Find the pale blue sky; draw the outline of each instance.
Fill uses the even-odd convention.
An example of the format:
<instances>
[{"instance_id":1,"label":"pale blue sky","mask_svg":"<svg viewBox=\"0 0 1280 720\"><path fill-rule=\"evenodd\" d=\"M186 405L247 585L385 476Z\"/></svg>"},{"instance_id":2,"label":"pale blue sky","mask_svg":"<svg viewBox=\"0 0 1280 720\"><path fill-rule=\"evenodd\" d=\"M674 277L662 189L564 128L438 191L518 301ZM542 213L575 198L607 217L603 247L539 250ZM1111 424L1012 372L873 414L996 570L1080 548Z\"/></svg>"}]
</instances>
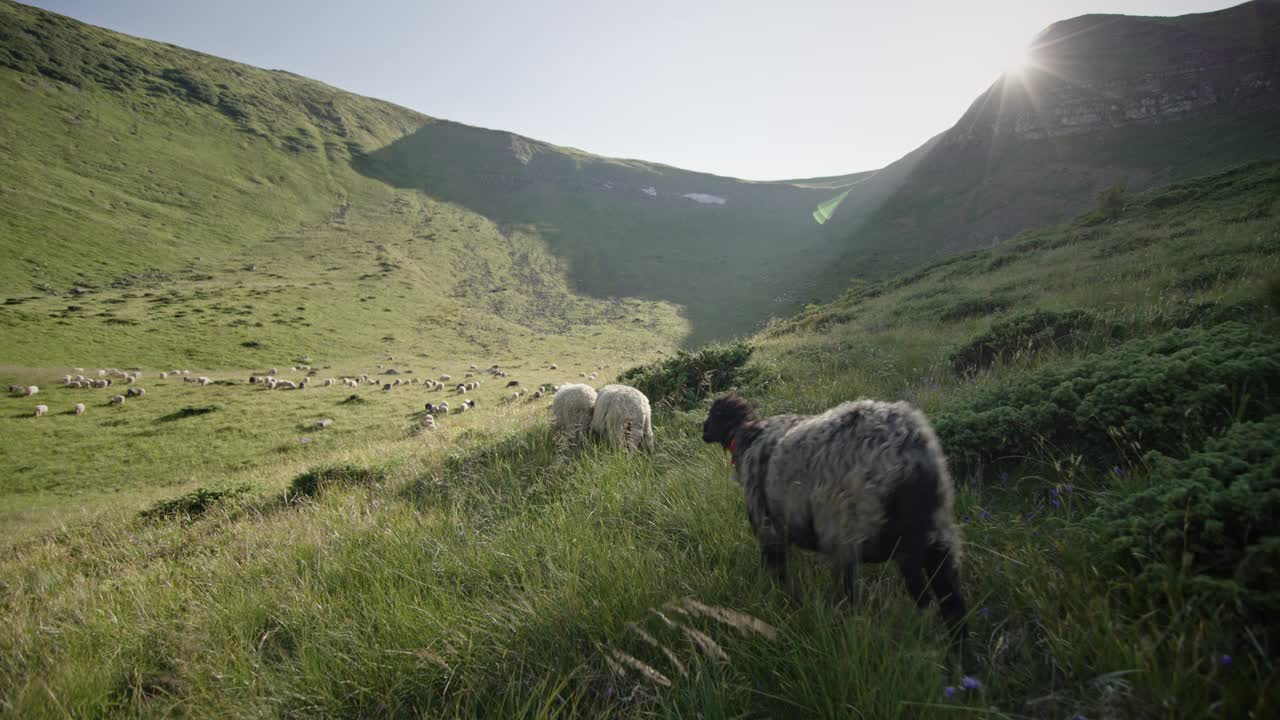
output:
<instances>
[{"instance_id":1,"label":"pale blue sky","mask_svg":"<svg viewBox=\"0 0 1280 720\"><path fill-rule=\"evenodd\" d=\"M1232 0L895 0L878 3L829 0L718 1L492 0L488 2L405 0L36 0L33 4L98 25L267 68L285 69L358 93L392 101L436 117L510 131L604 155L642 159L757 180L838 174L884 166L951 125L1040 29L1056 20L1097 12L1168 16L1238 5Z\"/></svg>"}]
</instances>

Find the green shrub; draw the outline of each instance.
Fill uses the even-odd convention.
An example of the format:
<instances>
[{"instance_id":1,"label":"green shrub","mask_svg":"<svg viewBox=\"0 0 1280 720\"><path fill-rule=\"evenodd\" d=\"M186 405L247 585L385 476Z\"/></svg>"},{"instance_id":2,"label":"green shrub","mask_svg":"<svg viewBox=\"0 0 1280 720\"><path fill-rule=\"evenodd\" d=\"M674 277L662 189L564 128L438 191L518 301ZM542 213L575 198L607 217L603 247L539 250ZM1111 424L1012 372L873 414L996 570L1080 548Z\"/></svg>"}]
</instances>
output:
<instances>
[{"instance_id":1,"label":"green shrub","mask_svg":"<svg viewBox=\"0 0 1280 720\"><path fill-rule=\"evenodd\" d=\"M1083 218L1082 222L1086 225L1095 225L1113 221L1119 218L1128 204L1129 198L1126 186L1122 183L1105 188L1096 195L1096 206L1094 210Z\"/></svg>"},{"instance_id":2,"label":"green shrub","mask_svg":"<svg viewBox=\"0 0 1280 720\"><path fill-rule=\"evenodd\" d=\"M1251 614L1280 613L1280 471L1280 415L1274 415L1261 422L1236 424L1221 436L1210 439L1202 450L1180 461L1155 452L1148 457L1151 485L1105 507L1100 515L1108 548L1119 562L1133 568L1140 579L1157 587L1184 587L1190 594L1223 603L1242 603Z\"/></svg>"},{"instance_id":3,"label":"green shrub","mask_svg":"<svg viewBox=\"0 0 1280 720\"><path fill-rule=\"evenodd\" d=\"M289 496L299 496L314 497L330 487L350 487L375 484L386 480L388 476L384 470L376 468L368 468L346 464L342 465L326 465L313 468L302 474L295 477L291 483Z\"/></svg>"},{"instance_id":4,"label":"green shrub","mask_svg":"<svg viewBox=\"0 0 1280 720\"><path fill-rule=\"evenodd\" d=\"M1176 452L1197 447L1204 437L1228 425L1234 419L1255 419L1280 411L1280 340L1238 322L1215 326L1172 330L1154 337L1134 340L1083 360L1048 365L973 392L936 415L934 423L953 462L962 472L979 472L992 465L1034 457L1046 450L1079 455L1094 466L1107 467L1134 453L1149 451Z\"/></svg>"},{"instance_id":5,"label":"green shrub","mask_svg":"<svg viewBox=\"0 0 1280 720\"><path fill-rule=\"evenodd\" d=\"M160 501L138 514L144 519L153 520L181 517L189 519L200 516L214 507L245 494L251 490L251 486L246 484L228 488L218 489L200 488L176 498Z\"/></svg>"},{"instance_id":6,"label":"green shrub","mask_svg":"<svg viewBox=\"0 0 1280 720\"><path fill-rule=\"evenodd\" d=\"M948 362L958 374L987 368L998 362L1007 362L1023 354L1033 354L1047 348L1072 348L1083 344L1095 329L1104 329L1105 324L1092 314L1081 310L1052 311L1047 309L1022 313L995 323L990 329L949 354Z\"/></svg>"},{"instance_id":7,"label":"green shrub","mask_svg":"<svg viewBox=\"0 0 1280 720\"><path fill-rule=\"evenodd\" d=\"M740 385L748 379L745 366L754 349L748 343L708 346L697 352L679 351L674 357L624 371L618 378L621 382L634 386L646 395L654 405L663 405L680 409L690 409L711 394L721 392Z\"/></svg>"}]
</instances>

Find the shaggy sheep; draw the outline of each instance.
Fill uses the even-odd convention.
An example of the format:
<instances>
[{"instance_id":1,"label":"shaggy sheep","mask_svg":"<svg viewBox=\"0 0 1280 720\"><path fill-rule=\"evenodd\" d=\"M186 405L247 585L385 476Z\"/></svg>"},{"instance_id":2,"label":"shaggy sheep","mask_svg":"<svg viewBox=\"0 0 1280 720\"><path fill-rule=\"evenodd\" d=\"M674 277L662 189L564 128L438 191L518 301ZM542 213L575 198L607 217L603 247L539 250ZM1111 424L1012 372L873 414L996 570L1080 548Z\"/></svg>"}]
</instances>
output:
<instances>
[{"instance_id":1,"label":"shaggy sheep","mask_svg":"<svg viewBox=\"0 0 1280 720\"><path fill-rule=\"evenodd\" d=\"M863 400L847 402L816 416L782 415L760 418L743 398L731 393L715 401L703 426L703 440L728 449L736 480L744 486L750 523L761 545L763 562L784 582L787 544L821 552L831 559L838 585L852 602L856 597L857 564L895 560L911 595L921 608L928 608L931 592L956 642L963 642L965 602L959 587L960 532L953 519L953 485L939 441L924 415L908 404Z\"/></svg>"},{"instance_id":2,"label":"shaggy sheep","mask_svg":"<svg viewBox=\"0 0 1280 720\"><path fill-rule=\"evenodd\" d=\"M604 387L599 391L591 421L591 431L617 447L654 449L654 440L651 419L651 408L647 397L637 389L625 385L611 384Z\"/></svg>"},{"instance_id":3,"label":"shaggy sheep","mask_svg":"<svg viewBox=\"0 0 1280 720\"><path fill-rule=\"evenodd\" d=\"M449 411L449 406L447 401L444 401L437 405L436 408L438 412L443 415L447 415Z\"/></svg>"},{"instance_id":4,"label":"shaggy sheep","mask_svg":"<svg viewBox=\"0 0 1280 720\"><path fill-rule=\"evenodd\" d=\"M86 410L86 405L83 403L78 403L74 405L74 414L77 416L83 415Z\"/></svg>"},{"instance_id":5,"label":"shaggy sheep","mask_svg":"<svg viewBox=\"0 0 1280 720\"><path fill-rule=\"evenodd\" d=\"M552 427L558 432L566 434L575 440L580 439L591 426L593 411L597 401L597 394L593 387L582 384L563 385L554 395L551 408L552 416Z\"/></svg>"},{"instance_id":6,"label":"shaggy sheep","mask_svg":"<svg viewBox=\"0 0 1280 720\"><path fill-rule=\"evenodd\" d=\"M33 386L27 386L24 391L25 396L29 397L38 394L39 390L38 386L31 385Z\"/></svg>"},{"instance_id":7,"label":"shaggy sheep","mask_svg":"<svg viewBox=\"0 0 1280 720\"><path fill-rule=\"evenodd\" d=\"M110 404L115 405L122 405L125 401L125 397L122 395L116 395L109 400Z\"/></svg>"},{"instance_id":8,"label":"shaggy sheep","mask_svg":"<svg viewBox=\"0 0 1280 720\"><path fill-rule=\"evenodd\" d=\"M41 404L36 406L35 405L34 414L35 417L39 417L45 415L48 411L48 405Z\"/></svg>"}]
</instances>

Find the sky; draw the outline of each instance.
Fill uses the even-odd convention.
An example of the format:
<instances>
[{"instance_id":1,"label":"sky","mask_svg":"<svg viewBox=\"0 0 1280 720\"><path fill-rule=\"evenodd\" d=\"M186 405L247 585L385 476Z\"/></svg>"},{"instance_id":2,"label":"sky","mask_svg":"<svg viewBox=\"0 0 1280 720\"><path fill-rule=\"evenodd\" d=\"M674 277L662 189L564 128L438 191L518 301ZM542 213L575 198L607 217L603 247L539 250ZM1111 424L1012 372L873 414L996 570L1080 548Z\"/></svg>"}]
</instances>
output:
<instances>
[{"instance_id":1,"label":"sky","mask_svg":"<svg viewBox=\"0 0 1280 720\"><path fill-rule=\"evenodd\" d=\"M1214 10L1238 4L1235 0L899 0L871 3L864 0L679 0L489 0L216 0L25 0L32 4L93 24L270 69L285 69L353 92L394 102L434 117L503 130L608 156L641 159L701 171L757 180L825 176L883 167L952 125L979 94L1020 57L1030 39L1051 22L1089 13L1173 15Z\"/></svg>"}]
</instances>

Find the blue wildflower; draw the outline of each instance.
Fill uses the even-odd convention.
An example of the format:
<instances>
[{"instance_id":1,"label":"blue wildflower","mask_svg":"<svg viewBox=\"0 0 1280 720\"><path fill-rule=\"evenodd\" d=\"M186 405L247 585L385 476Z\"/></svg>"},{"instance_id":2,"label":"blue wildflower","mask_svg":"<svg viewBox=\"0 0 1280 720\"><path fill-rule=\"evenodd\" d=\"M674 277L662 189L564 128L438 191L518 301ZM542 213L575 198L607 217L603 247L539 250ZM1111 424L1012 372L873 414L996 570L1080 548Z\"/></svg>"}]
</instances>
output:
<instances>
[{"instance_id":1,"label":"blue wildflower","mask_svg":"<svg viewBox=\"0 0 1280 720\"><path fill-rule=\"evenodd\" d=\"M986 618L990 618L991 611L989 607L984 606L979 610L979 614Z\"/></svg>"},{"instance_id":2,"label":"blue wildflower","mask_svg":"<svg viewBox=\"0 0 1280 720\"><path fill-rule=\"evenodd\" d=\"M1232 656L1228 654L1222 654L1219 659L1220 664L1224 666L1229 666L1232 662Z\"/></svg>"},{"instance_id":3,"label":"blue wildflower","mask_svg":"<svg viewBox=\"0 0 1280 720\"><path fill-rule=\"evenodd\" d=\"M953 686L946 686L943 690L944 697L948 699L953 698L956 692L956 688Z\"/></svg>"},{"instance_id":4,"label":"blue wildflower","mask_svg":"<svg viewBox=\"0 0 1280 720\"><path fill-rule=\"evenodd\" d=\"M1058 488L1057 487L1053 487L1050 491L1052 496L1056 498L1057 497L1058 497L1060 492Z\"/></svg>"},{"instance_id":5,"label":"blue wildflower","mask_svg":"<svg viewBox=\"0 0 1280 720\"><path fill-rule=\"evenodd\" d=\"M1065 485L1064 490L1067 494L1071 494L1073 492L1074 488L1073 484L1068 483L1070 484Z\"/></svg>"},{"instance_id":6,"label":"blue wildflower","mask_svg":"<svg viewBox=\"0 0 1280 720\"><path fill-rule=\"evenodd\" d=\"M1121 467L1119 466L1114 466L1113 469L1113 473L1116 475L1122 475L1123 471Z\"/></svg>"},{"instance_id":7,"label":"blue wildflower","mask_svg":"<svg viewBox=\"0 0 1280 720\"><path fill-rule=\"evenodd\" d=\"M972 676L965 675L962 681L962 685L965 690L974 690L974 691L983 689L983 685L980 680Z\"/></svg>"},{"instance_id":8,"label":"blue wildflower","mask_svg":"<svg viewBox=\"0 0 1280 720\"><path fill-rule=\"evenodd\" d=\"M982 519L986 520L990 518L990 514L989 512L984 510L982 514Z\"/></svg>"},{"instance_id":9,"label":"blue wildflower","mask_svg":"<svg viewBox=\"0 0 1280 720\"><path fill-rule=\"evenodd\" d=\"M1059 500L1056 497L1051 499L1051 504L1054 509L1058 508L1060 504Z\"/></svg>"}]
</instances>

